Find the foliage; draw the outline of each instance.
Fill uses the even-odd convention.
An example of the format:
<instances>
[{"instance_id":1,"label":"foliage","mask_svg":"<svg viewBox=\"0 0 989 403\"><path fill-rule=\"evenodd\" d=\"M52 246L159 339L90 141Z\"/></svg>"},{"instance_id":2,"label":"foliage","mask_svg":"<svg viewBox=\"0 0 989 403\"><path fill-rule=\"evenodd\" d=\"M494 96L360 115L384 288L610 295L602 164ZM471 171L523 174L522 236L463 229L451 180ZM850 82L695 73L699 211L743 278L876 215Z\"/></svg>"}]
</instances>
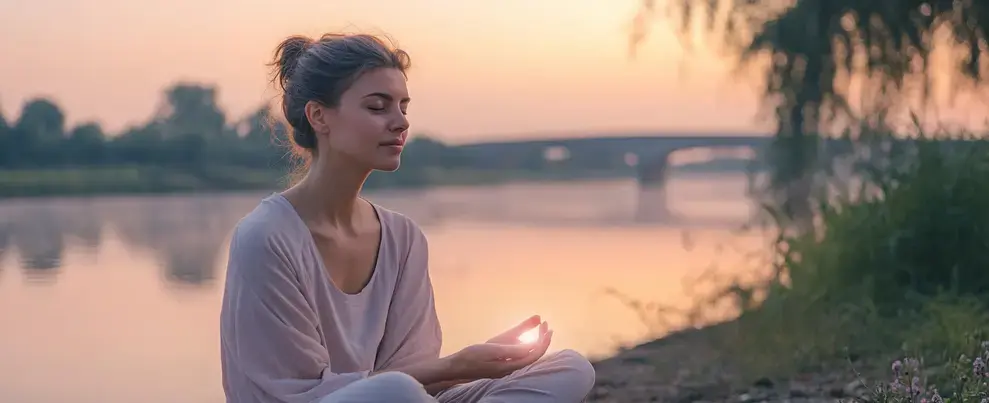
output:
<instances>
[{"instance_id":1,"label":"foliage","mask_svg":"<svg viewBox=\"0 0 989 403\"><path fill-rule=\"evenodd\" d=\"M209 189L270 188L282 186L294 165L286 126L271 115L269 106L264 105L239 120L230 121L217 102L218 91L212 86L188 83L178 83L165 89L159 107L147 122L127 128L120 133L108 136L96 122L85 122L67 129L65 114L54 101L42 98L27 100L18 118L9 123L0 115L0 196L17 196L98 192L144 192ZM453 167L465 163L451 147L425 136L414 136L407 147L410 152L403 157L403 166L398 173L389 175L373 174L366 186L417 186L428 180L428 171L438 166Z\"/></svg>"},{"instance_id":2,"label":"foliage","mask_svg":"<svg viewBox=\"0 0 989 403\"><path fill-rule=\"evenodd\" d=\"M931 138L919 135L906 147L877 156L876 147L861 170L862 180L850 196L830 195L817 201L817 226L802 232L780 230L774 248L775 263L772 278L751 288L736 288L735 295L758 296L757 303L740 304L741 316L733 325L729 347L752 372L785 373L838 365L848 358L877 360L906 350L933 363L942 364L966 351L971 334L989 335L989 318L984 301L989 294L989 253L989 210L989 142L975 141L963 145L955 140L972 138L965 136Z\"/></svg>"},{"instance_id":3,"label":"foliage","mask_svg":"<svg viewBox=\"0 0 989 403\"><path fill-rule=\"evenodd\" d=\"M989 341L976 342L977 338L972 338L967 346L968 352L950 360L944 367L943 373L935 379L928 379L922 360L910 357L894 361L891 366L892 378L888 383L884 382L877 385L861 400L879 403L941 403L945 402L974 403L986 403L989 399L989 372L986 365L989 360Z\"/></svg>"},{"instance_id":4,"label":"foliage","mask_svg":"<svg viewBox=\"0 0 989 403\"><path fill-rule=\"evenodd\" d=\"M892 117L918 107L930 110L935 88L947 88L952 96L968 90L979 97L989 70L989 2L969 0L668 0L666 10L687 46L696 33L726 52L741 69L753 67L764 76L763 105L773 111L777 127L769 163L773 169L766 208L780 233L774 245L775 276L757 288L735 286L731 291L743 311L730 336L740 358L752 367L783 372L819 366L836 357L875 358L903 348L942 364L964 349L964 335L989 329L985 300L989 290L989 276L985 274L989 241L989 215L984 208L989 200L989 148L983 142L965 148L947 138L917 138L913 144L893 143ZM850 197L831 196L831 170L839 158L848 158L864 182ZM634 22L633 47L642 42L661 3L655 0L645 0ZM851 150L822 151L819 138L839 133L848 139ZM793 219L811 221L793 229Z\"/></svg>"},{"instance_id":5,"label":"foliage","mask_svg":"<svg viewBox=\"0 0 989 403\"><path fill-rule=\"evenodd\" d=\"M935 87L950 88L950 94L983 88L989 67L989 2L973 0L666 0L667 12L687 45L697 33L727 52L741 67L756 67L764 76L763 100L767 109L774 111L777 140L771 152L773 172L769 195L785 218L807 219L811 214L806 206L815 185L811 180L820 168L817 138L858 120L889 115L881 112L912 109L917 103L928 104ZM656 0L642 0L641 10L634 22L633 47L643 40L660 3Z\"/></svg>"}]
</instances>

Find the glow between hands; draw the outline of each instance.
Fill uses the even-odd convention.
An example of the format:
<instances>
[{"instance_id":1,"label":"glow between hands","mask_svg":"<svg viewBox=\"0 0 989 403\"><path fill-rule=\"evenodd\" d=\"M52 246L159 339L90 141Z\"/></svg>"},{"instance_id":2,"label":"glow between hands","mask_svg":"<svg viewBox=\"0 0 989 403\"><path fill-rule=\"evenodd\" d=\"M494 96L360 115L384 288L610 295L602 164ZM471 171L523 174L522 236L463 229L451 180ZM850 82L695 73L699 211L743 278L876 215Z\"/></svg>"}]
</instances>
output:
<instances>
[{"instance_id":1,"label":"glow between hands","mask_svg":"<svg viewBox=\"0 0 989 403\"><path fill-rule=\"evenodd\" d=\"M520 343L526 344L537 343L540 339L540 328L536 327L521 334L517 338Z\"/></svg>"}]
</instances>

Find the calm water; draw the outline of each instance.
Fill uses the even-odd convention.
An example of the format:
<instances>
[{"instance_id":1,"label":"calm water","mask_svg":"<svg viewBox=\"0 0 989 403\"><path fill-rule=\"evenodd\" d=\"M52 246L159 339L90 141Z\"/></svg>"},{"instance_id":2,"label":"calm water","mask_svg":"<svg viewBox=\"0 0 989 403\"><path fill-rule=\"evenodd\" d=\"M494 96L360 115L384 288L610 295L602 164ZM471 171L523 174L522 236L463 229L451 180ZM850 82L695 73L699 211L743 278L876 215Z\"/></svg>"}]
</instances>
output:
<instances>
[{"instance_id":1,"label":"calm water","mask_svg":"<svg viewBox=\"0 0 989 403\"><path fill-rule=\"evenodd\" d=\"M0 201L0 402L149 402L221 402L217 316L230 229L266 195L255 194ZM669 324L642 318L607 291L613 288L626 296L675 307L688 307L697 297L698 283L715 267L721 274L745 274L758 268L749 255L763 245L757 236L733 234L753 210L746 198L743 176L676 179L668 187L669 207L675 218L660 223L637 220L651 209L638 206L638 190L632 181L592 182L441 189L367 194L369 198L411 216L420 223L431 240L431 268L440 318L445 332L444 354L487 338L531 314L540 313L556 328L553 349L573 348L595 357L665 330Z\"/></svg>"}]
</instances>

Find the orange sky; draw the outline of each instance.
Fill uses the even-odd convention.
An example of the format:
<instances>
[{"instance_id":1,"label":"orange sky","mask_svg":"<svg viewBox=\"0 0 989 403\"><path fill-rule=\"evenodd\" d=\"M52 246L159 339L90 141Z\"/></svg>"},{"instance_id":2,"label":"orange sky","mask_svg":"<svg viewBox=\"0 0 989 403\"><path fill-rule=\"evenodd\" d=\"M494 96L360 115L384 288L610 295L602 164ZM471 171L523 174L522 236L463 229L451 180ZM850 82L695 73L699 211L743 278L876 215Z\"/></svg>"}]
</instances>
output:
<instances>
[{"instance_id":1,"label":"orange sky","mask_svg":"<svg viewBox=\"0 0 989 403\"><path fill-rule=\"evenodd\" d=\"M236 119L275 94L268 85L265 62L280 39L294 33L316 35L327 30L386 32L411 53L414 65L409 84L413 99L410 111L414 132L428 132L453 142L492 137L523 137L534 133L638 130L755 131L769 127L756 121L757 83L729 78L726 64L707 54L686 56L667 26L657 25L636 60L628 58L627 29L639 0L292 0L141 0L0 0L0 106L8 119L17 114L24 99L40 95L51 96L67 111L69 121L98 120L112 133L127 124L141 122L151 114L163 87L180 79L218 84L222 106Z\"/></svg>"}]
</instances>

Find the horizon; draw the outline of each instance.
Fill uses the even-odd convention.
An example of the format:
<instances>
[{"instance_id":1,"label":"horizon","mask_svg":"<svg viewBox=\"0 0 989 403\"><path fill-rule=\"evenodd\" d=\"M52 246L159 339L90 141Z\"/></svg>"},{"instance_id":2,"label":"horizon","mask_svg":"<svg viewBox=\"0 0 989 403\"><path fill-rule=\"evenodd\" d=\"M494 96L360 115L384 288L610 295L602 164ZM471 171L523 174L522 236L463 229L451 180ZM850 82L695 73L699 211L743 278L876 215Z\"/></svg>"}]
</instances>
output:
<instances>
[{"instance_id":1,"label":"horizon","mask_svg":"<svg viewBox=\"0 0 989 403\"><path fill-rule=\"evenodd\" d=\"M107 133L116 133L150 118L164 88L179 81L215 85L219 103L233 121L275 97L266 65L279 41L292 34L315 36L328 31L384 33L412 55L410 75L412 133L426 134L450 143L524 137L533 133L680 131L765 131L770 122L757 122L758 85L729 78L730 68L708 51L686 56L672 30L659 22L633 58L629 52L629 27L640 1L610 2L599 0L547 0L536 5L520 0L464 4L449 0L422 0L410 5L396 0L371 0L358 5L336 0L327 1L303 0L289 7L267 0L244 2L220 0L207 4L179 1L150 0L139 5L115 0L43 0L33 3L0 2L0 25L12 41L0 40L0 52L19 62L0 65L0 75L9 78L0 84L0 111L12 121L27 98L46 97L62 107L71 126L86 121L98 121ZM719 111L718 119L709 119L711 110Z\"/></svg>"},{"instance_id":2,"label":"horizon","mask_svg":"<svg viewBox=\"0 0 989 403\"><path fill-rule=\"evenodd\" d=\"M750 74L733 75L733 64L709 47L695 45L686 51L671 27L660 17L632 57L629 26L641 1L607 2L600 0L546 0L537 6L522 0L464 4L449 0L422 0L413 5L394 0L373 0L357 5L341 1L304 0L288 8L269 0L242 2L219 0L207 5L186 1L150 0L139 5L115 0L43 0L31 3L0 2L0 23L10 41L0 40L0 51L18 63L0 64L0 75L10 79L0 82L0 113L13 122L26 99L49 98L63 109L69 126L95 120L110 135L150 119L165 87L181 81L216 86L219 104L232 122L275 98L266 64L278 42L292 34L315 36L328 31L384 33L412 55L413 68L409 71L411 132L453 143L524 139L551 134L569 138L588 133L670 132L693 133L774 133L771 115L762 114L761 76ZM983 122L987 113L964 99L937 117L974 124Z\"/></svg>"}]
</instances>

